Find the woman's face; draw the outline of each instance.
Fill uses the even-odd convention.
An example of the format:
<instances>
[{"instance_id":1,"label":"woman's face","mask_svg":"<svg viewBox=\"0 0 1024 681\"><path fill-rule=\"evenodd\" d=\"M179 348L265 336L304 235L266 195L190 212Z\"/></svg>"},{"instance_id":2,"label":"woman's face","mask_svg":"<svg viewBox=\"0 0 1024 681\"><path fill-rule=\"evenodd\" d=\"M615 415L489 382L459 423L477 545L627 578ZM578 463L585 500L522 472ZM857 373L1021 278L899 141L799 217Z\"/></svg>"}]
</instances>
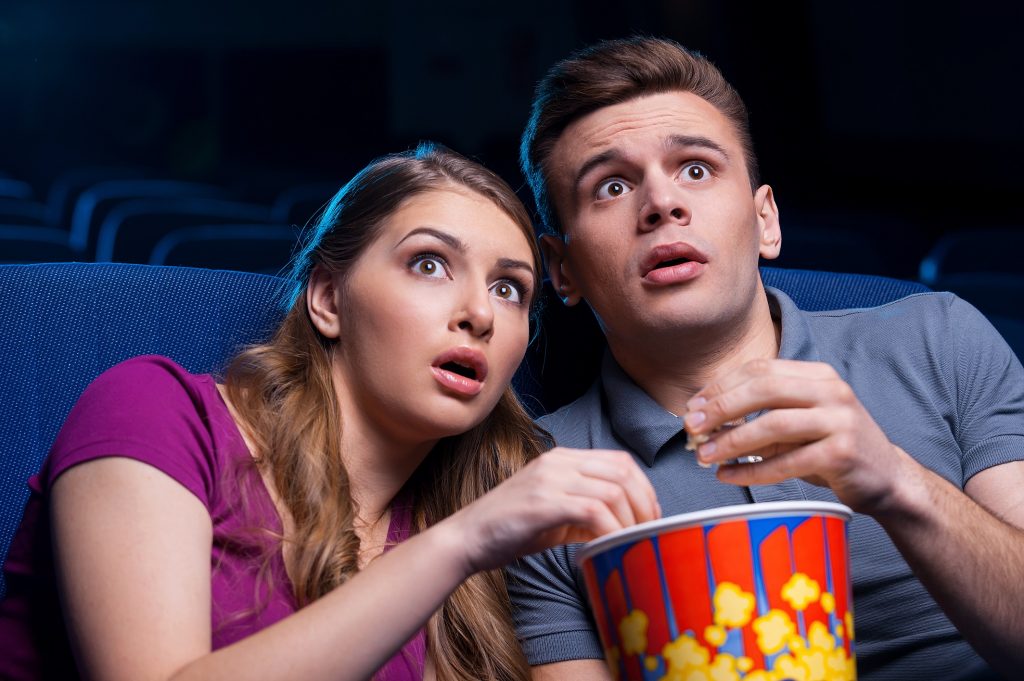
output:
<instances>
[{"instance_id":1,"label":"woman's face","mask_svg":"<svg viewBox=\"0 0 1024 681\"><path fill-rule=\"evenodd\" d=\"M418 445L465 431L479 423L494 407L524 355L528 341L530 303L534 295L535 267L531 247L521 229L491 201L466 189L431 190L410 198L382 224L380 234L358 259L343 282L335 281L339 339L334 363L346 432L360 424L368 430L364 435Z\"/></svg>"}]
</instances>

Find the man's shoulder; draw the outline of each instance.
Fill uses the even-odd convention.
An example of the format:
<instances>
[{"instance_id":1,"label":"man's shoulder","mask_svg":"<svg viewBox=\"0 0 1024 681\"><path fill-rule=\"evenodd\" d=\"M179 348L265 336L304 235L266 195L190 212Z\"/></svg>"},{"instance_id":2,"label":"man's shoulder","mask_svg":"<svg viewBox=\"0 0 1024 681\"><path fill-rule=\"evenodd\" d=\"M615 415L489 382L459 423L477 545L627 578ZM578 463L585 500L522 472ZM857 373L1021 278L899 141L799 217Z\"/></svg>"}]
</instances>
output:
<instances>
[{"instance_id":1,"label":"man's shoulder","mask_svg":"<svg viewBox=\"0 0 1024 681\"><path fill-rule=\"evenodd\" d=\"M819 358L840 369L849 381L855 373L861 376L861 391L878 382L878 375L854 371L854 366L884 368L906 381L925 382L931 386L945 385L951 387L974 360L964 361L976 355L984 356L986 362L998 364L1013 353L986 318L969 303L949 292L930 292L917 294L872 308L808 312L803 312Z\"/></svg>"},{"instance_id":2,"label":"man's shoulder","mask_svg":"<svg viewBox=\"0 0 1024 681\"><path fill-rule=\"evenodd\" d=\"M943 316L957 313L960 305L965 303L950 292L923 292L914 294L876 306L868 307L813 311L804 311L800 313L820 323L840 323L844 321L857 323L874 318L881 319L904 319L908 321L928 323L930 319L935 321L936 315Z\"/></svg>"},{"instance_id":3,"label":"man's shoulder","mask_svg":"<svg viewBox=\"0 0 1024 681\"><path fill-rule=\"evenodd\" d=\"M969 317L974 310L966 302L947 292L928 292L915 294L874 307L806 312L801 312L819 341L851 348L856 343L866 343L883 347L902 347L908 350L908 344L919 349L921 343L927 345L931 342L943 342L961 321Z\"/></svg>"}]
</instances>

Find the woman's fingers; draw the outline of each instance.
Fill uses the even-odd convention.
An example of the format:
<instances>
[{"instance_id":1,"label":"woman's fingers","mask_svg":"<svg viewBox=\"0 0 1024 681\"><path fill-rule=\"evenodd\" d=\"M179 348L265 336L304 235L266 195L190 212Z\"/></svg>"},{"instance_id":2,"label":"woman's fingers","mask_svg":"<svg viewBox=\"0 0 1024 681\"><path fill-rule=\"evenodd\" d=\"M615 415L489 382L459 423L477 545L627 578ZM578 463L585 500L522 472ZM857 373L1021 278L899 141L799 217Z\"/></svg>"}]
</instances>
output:
<instances>
[{"instance_id":1,"label":"woman's fingers","mask_svg":"<svg viewBox=\"0 0 1024 681\"><path fill-rule=\"evenodd\" d=\"M624 452L604 450L575 450L556 448L538 458L493 490L456 515L465 526L461 536L465 536L464 548L469 552L469 563L477 569L499 566L517 556L535 552L558 544L589 540L634 524L660 517L660 509L651 483L630 455Z\"/></svg>"},{"instance_id":2,"label":"woman's fingers","mask_svg":"<svg viewBox=\"0 0 1024 681\"><path fill-rule=\"evenodd\" d=\"M647 521L660 517L661 512L655 491L649 480L632 457L626 452L610 450L566 450L552 450L555 454L562 453L573 462L576 472L582 480L598 480L611 483L612 487L602 486L595 486L591 488L594 492L612 496L600 498L613 503L613 509L620 507L623 502L628 504L629 512L617 512L616 516L623 519L623 526Z\"/></svg>"}]
</instances>

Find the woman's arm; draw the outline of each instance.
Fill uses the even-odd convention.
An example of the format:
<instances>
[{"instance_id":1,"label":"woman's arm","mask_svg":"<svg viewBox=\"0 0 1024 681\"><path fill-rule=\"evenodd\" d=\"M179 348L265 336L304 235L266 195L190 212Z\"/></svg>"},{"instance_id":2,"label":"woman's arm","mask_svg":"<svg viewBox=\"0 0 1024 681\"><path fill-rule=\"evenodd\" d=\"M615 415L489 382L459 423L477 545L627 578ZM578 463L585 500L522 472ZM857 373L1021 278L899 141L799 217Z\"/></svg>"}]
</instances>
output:
<instances>
[{"instance_id":1,"label":"woman's arm","mask_svg":"<svg viewBox=\"0 0 1024 681\"><path fill-rule=\"evenodd\" d=\"M54 485L52 507L58 571L71 638L84 676L97 679L240 678L366 679L414 634L462 580L477 570L500 566L515 556L566 541L586 539L659 514L650 484L627 454L556 450L540 457L479 501L382 555L344 585L291 616L243 640L215 652L210 651L210 581L211 521L203 504L173 479L146 464L123 458L100 459L69 469Z\"/></svg>"}]
</instances>

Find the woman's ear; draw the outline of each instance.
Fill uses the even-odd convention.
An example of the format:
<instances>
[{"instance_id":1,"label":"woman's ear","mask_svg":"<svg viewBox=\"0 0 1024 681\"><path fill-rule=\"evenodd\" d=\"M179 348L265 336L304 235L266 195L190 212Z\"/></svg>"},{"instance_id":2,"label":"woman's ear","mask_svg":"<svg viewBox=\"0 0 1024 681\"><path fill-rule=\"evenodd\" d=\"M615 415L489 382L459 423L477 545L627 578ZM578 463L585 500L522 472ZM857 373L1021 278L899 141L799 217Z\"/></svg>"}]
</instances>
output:
<instances>
[{"instance_id":1,"label":"woman's ear","mask_svg":"<svg viewBox=\"0 0 1024 681\"><path fill-rule=\"evenodd\" d=\"M540 240L540 248L543 255L549 279L558 296L566 306L572 306L578 303L581 297L576 290L573 277L566 256L566 243L558 236L548 234L542 236Z\"/></svg>"},{"instance_id":2,"label":"woman's ear","mask_svg":"<svg viewBox=\"0 0 1024 681\"><path fill-rule=\"evenodd\" d=\"M754 200L757 223L759 231L759 253L762 258L769 260L777 258L781 250L782 236L778 208L775 201L771 187L763 184L754 195Z\"/></svg>"},{"instance_id":3,"label":"woman's ear","mask_svg":"<svg viewBox=\"0 0 1024 681\"><path fill-rule=\"evenodd\" d=\"M327 338L336 339L340 337L340 292L334 275L320 265L315 265L312 271L306 291L306 300L307 308L310 318L320 334Z\"/></svg>"}]
</instances>

